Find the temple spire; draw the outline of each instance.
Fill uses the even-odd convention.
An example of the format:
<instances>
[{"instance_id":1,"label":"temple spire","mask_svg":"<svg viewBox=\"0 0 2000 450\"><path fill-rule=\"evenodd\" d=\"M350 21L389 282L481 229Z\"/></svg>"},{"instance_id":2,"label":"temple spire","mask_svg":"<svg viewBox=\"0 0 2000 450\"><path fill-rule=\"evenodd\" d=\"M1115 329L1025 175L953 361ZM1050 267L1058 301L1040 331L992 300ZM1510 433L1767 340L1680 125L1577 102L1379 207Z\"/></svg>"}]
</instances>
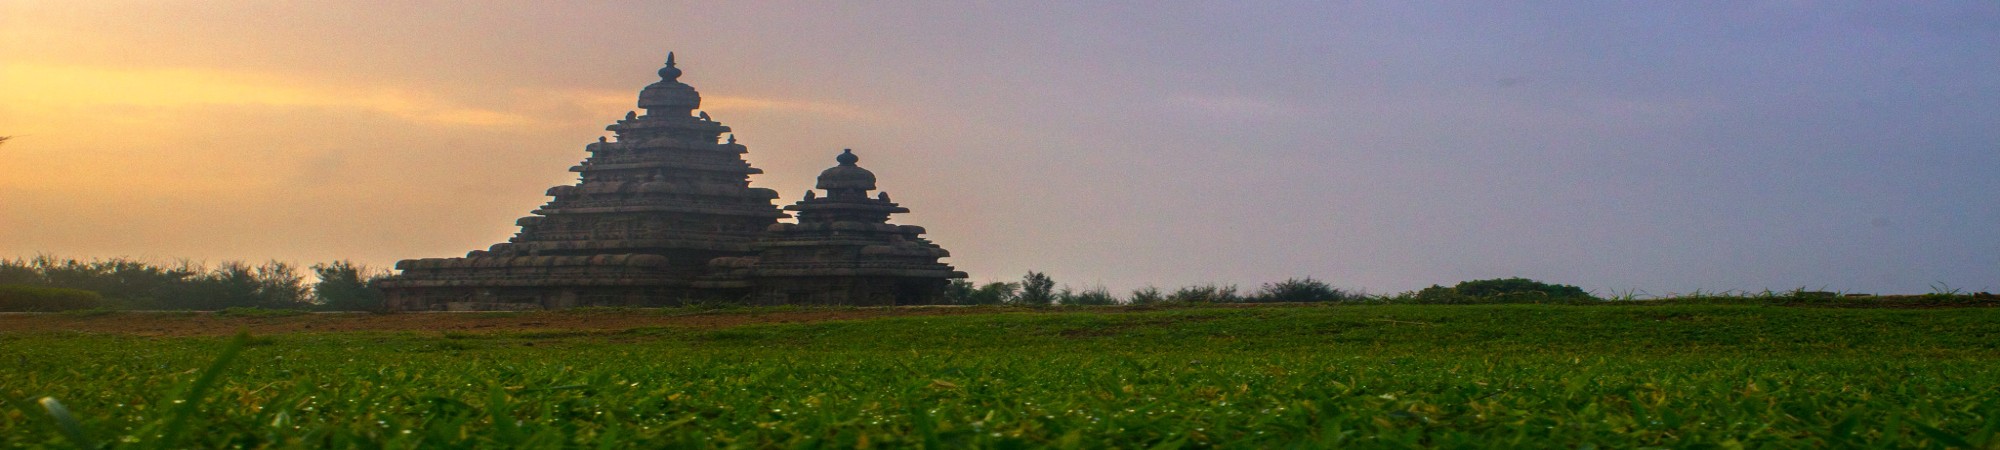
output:
<instances>
[{"instance_id":1,"label":"temple spire","mask_svg":"<svg viewBox=\"0 0 2000 450\"><path fill-rule=\"evenodd\" d=\"M682 71L676 67L675 56L673 52L670 52L664 67L657 72L663 80L672 81L677 81L677 78L682 75Z\"/></svg>"}]
</instances>

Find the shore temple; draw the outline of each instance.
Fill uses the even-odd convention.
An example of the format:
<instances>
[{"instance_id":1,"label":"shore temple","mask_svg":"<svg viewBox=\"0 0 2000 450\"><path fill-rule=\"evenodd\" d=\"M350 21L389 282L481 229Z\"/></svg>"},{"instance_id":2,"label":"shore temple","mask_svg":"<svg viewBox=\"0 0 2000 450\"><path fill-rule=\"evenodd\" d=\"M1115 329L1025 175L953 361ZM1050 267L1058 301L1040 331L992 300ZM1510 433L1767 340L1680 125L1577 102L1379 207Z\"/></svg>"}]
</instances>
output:
<instances>
[{"instance_id":1,"label":"shore temple","mask_svg":"<svg viewBox=\"0 0 2000 450\"><path fill-rule=\"evenodd\" d=\"M891 215L910 211L876 190L876 178L850 149L834 156L837 165L820 173L816 187L795 204L778 209L775 190L749 186L749 175L763 173L743 159L748 149L735 141L730 128L697 111L702 100L694 88L677 80L682 74L670 53L657 81L640 91L636 110L606 128L614 137L585 145L589 157L569 170L580 174L577 184L550 188L547 203L516 222L521 230L508 241L455 258L424 258L397 262L399 273L382 282L391 310L503 310L608 306L666 306L709 301L773 304L909 305L938 303L949 280L967 276L939 260L950 254L924 237L923 227L889 224ZM797 223L779 223L793 214Z\"/></svg>"}]
</instances>

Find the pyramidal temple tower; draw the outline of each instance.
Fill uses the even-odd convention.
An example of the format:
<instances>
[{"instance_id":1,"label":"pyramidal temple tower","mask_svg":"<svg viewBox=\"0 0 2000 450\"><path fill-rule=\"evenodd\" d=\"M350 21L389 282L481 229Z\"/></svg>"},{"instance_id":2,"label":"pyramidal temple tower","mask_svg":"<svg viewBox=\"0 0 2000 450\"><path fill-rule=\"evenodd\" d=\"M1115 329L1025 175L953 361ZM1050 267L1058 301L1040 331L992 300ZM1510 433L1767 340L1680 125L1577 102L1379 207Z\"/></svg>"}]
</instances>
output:
<instances>
[{"instance_id":1,"label":"pyramidal temple tower","mask_svg":"<svg viewBox=\"0 0 2000 450\"><path fill-rule=\"evenodd\" d=\"M549 202L516 222L521 229L512 239L462 257L403 260L395 264L400 273L382 282L392 310L476 310L562 308L581 306L662 306L694 300L750 300L762 303L905 304L936 303L947 279L966 276L935 260L949 253L918 237L922 228L885 224L889 213L908 211L887 201L866 199L865 191L874 189L874 174L854 166L852 153L841 155L841 165L821 175L819 187L830 192L826 199L808 199L790 207L810 219L798 224L779 224L778 219L791 217L774 206L775 191L749 186L748 176L763 173L742 159L748 148L736 142L730 128L699 113L701 98L694 88L677 80L682 74L670 53L658 81L642 89L637 104L645 113L632 112L606 128L615 137L585 145L589 157L569 170L580 174L577 184L548 189Z\"/></svg>"},{"instance_id":2,"label":"pyramidal temple tower","mask_svg":"<svg viewBox=\"0 0 2000 450\"><path fill-rule=\"evenodd\" d=\"M824 197L809 191L802 200L783 209L798 212L798 222L773 225L758 246L761 250L748 273L753 282L753 300L765 304L821 304L876 305L924 304L941 296L949 280L968 276L937 260L950 256L948 251L920 236L927 231L920 226L888 224L891 215L911 211L891 201L885 191L870 199L868 192L876 189L876 175L857 165L859 158L849 149L836 157L837 165L820 173L815 187L827 191Z\"/></svg>"}]
</instances>

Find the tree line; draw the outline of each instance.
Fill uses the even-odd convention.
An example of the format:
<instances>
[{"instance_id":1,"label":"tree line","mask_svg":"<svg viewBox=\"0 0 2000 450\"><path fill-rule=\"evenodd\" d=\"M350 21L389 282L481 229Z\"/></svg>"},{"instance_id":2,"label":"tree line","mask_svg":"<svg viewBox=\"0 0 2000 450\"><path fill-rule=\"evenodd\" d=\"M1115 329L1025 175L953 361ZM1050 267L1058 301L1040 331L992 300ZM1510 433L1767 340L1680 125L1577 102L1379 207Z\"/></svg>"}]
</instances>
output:
<instances>
[{"instance_id":1,"label":"tree line","mask_svg":"<svg viewBox=\"0 0 2000 450\"><path fill-rule=\"evenodd\" d=\"M255 265L234 261L211 266L184 260L164 265L121 258L88 261L41 256L28 259L0 260L0 311L44 311L100 308L150 310L220 310L232 308L297 309L367 311L382 309L383 295L372 284L389 274L346 261L313 264L303 272L296 265L275 261Z\"/></svg>"},{"instance_id":2,"label":"tree line","mask_svg":"<svg viewBox=\"0 0 2000 450\"><path fill-rule=\"evenodd\" d=\"M28 259L0 260L0 311L49 311L87 309L170 310L218 310L246 308L343 311L379 311L385 297L376 284L390 273L345 261L314 264L303 269L277 260L255 265L233 261L210 266L185 260L163 265L121 258L88 261L41 256ZM1077 289L1060 284L1043 272L1030 271L1018 281L977 284L958 279L948 284L942 303L956 305L1070 306L1223 303L1389 303L1428 304L1523 303L1582 303L1602 300L1577 287L1519 278L1477 280L1390 295L1375 295L1342 289L1310 277L1267 283L1250 292L1233 285L1204 284L1165 290L1148 286L1119 297L1103 287Z\"/></svg>"},{"instance_id":3,"label":"tree line","mask_svg":"<svg viewBox=\"0 0 2000 450\"><path fill-rule=\"evenodd\" d=\"M1412 304L1558 303L1583 303L1603 300L1576 286L1547 283L1524 278L1511 278L1465 281L1452 286L1435 285L1419 290L1387 295L1370 295L1365 292L1344 290L1310 277L1294 278L1263 284L1254 291L1245 291L1234 285L1211 284L1187 286L1169 291L1150 286L1137 289L1122 298L1103 288L1074 289L1066 285L1060 287L1045 273L1030 271L1018 281L977 284L966 280L954 280L947 286L945 303L960 305L1079 306L1129 304L1136 305L1214 303L1335 303Z\"/></svg>"}]
</instances>

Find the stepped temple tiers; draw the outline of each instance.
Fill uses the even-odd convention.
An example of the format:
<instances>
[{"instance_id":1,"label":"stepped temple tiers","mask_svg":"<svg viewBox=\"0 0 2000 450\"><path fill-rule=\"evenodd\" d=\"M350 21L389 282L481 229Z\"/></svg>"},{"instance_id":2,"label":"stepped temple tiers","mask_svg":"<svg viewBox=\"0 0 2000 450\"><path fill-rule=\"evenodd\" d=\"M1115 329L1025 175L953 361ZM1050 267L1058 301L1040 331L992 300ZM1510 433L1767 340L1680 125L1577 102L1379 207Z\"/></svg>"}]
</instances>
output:
<instances>
[{"instance_id":1,"label":"stepped temple tiers","mask_svg":"<svg viewBox=\"0 0 2000 450\"><path fill-rule=\"evenodd\" d=\"M397 274L382 282L392 310L500 310L605 306L669 306L694 301L744 301L760 304L904 305L937 303L950 279L967 277L939 260L950 253L922 237L923 227L888 224L890 214L909 212L883 194L870 198L876 179L849 149L836 157L838 165L821 173L816 186L827 194L808 191L803 200L783 209L798 213L797 223L779 223L790 216L773 205L777 192L749 186L748 175L763 173L742 159L748 148L737 143L729 128L701 113L699 93L677 79L682 75L670 54L657 82L642 89L637 103L646 113L631 112L607 128L616 137L585 145L589 157L569 170L580 174L577 184L550 188L548 203L516 222L521 230L507 242L457 258L430 258L399 261Z\"/></svg>"}]
</instances>

